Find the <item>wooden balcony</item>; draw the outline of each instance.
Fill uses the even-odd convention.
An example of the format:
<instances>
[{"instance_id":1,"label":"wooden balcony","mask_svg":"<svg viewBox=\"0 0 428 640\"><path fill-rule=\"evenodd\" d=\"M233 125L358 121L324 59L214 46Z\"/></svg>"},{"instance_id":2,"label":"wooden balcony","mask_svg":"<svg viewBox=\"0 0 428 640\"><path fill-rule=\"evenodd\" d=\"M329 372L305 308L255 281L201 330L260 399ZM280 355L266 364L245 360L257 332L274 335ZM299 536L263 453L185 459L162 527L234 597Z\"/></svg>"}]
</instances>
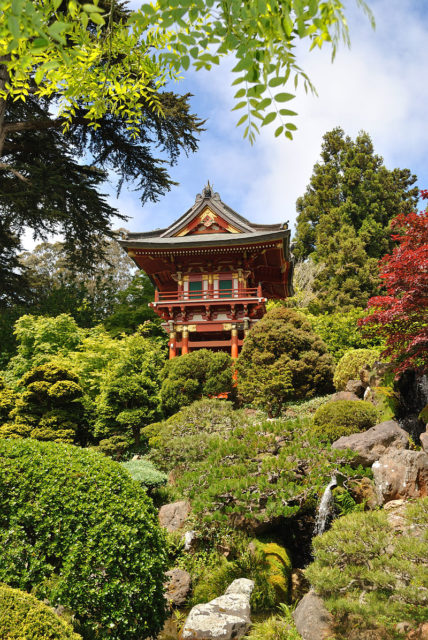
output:
<instances>
[{"instance_id":1,"label":"wooden balcony","mask_svg":"<svg viewBox=\"0 0 428 640\"><path fill-rule=\"evenodd\" d=\"M249 288L243 288L223 289L215 288L199 291L161 291L155 290L155 295L154 306L161 304L182 304L183 302L190 303L225 302L229 301L236 302L263 302L266 300L263 295L261 284L257 287Z\"/></svg>"}]
</instances>

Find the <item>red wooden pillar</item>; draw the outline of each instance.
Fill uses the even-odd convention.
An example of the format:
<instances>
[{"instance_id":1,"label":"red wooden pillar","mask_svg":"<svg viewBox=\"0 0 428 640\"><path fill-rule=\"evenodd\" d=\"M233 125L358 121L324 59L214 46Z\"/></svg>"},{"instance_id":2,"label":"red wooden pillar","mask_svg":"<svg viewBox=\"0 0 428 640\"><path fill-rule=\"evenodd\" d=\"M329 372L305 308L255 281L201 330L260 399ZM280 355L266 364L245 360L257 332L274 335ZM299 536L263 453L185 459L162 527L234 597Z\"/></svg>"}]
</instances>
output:
<instances>
[{"instance_id":1,"label":"red wooden pillar","mask_svg":"<svg viewBox=\"0 0 428 640\"><path fill-rule=\"evenodd\" d=\"M231 355L232 359L234 359L238 358L238 350L239 352L238 343L238 332L237 328L232 328L231 333Z\"/></svg>"},{"instance_id":2,"label":"red wooden pillar","mask_svg":"<svg viewBox=\"0 0 428 640\"><path fill-rule=\"evenodd\" d=\"M183 327L182 338L182 347L181 354L183 355L188 353L189 352L188 345L189 336L187 328L185 330Z\"/></svg>"},{"instance_id":3,"label":"red wooden pillar","mask_svg":"<svg viewBox=\"0 0 428 640\"><path fill-rule=\"evenodd\" d=\"M171 331L169 335L169 359L172 359L176 357L176 333L175 331Z\"/></svg>"}]
</instances>

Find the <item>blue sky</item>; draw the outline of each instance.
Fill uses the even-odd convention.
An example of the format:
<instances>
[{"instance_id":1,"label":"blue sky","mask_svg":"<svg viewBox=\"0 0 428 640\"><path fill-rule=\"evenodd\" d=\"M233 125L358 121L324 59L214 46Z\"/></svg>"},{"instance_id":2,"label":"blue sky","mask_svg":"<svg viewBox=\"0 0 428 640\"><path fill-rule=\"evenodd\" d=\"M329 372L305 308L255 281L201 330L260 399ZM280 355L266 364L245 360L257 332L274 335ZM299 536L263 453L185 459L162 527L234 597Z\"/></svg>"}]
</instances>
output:
<instances>
[{"instance_id":1,"label":"blue sky","mask_svg":"<svg viewBox=\"0 0 428 640\"><path fill-rule=\"evenodd\" d=\"M125 227L133 231L144 231L168 225L192 205L196 195L209 178L224 201L253 222L281 222L287 220L294 226L296 198L303 194L309 181L314 163L318 160L323 133L339 125L353 138L362 128L372 136L376 153L382 155L388 168L407 167L417 174L419 188L428 188L428 84L427 80L428 58L428 3L424 0L367 0L376 18L376 31L371 30L369 22L353 0L345 0L351 39L351 49L341 48L332 64L329 50L308 52L302 46L299 52L301 65L316 85L318 96L306 95L303 90L288 105L300 115L294 120L299 128L293 141L274 137L274 125L264 127L253 148L242 137L242 128L236 128L237 112L231 112L234 91L231 87L230 61L209 72L190 72L185 80L173 85L175 92L193 92L192 109L199 117L207 120L205 132L201 135L199 151L189 157L183 155L170 171L171 178L180 183L158 202L141 205L137 193L125 185L118 201L111 189L110 203L130 218Z\"/></svg>"}]
</instances>

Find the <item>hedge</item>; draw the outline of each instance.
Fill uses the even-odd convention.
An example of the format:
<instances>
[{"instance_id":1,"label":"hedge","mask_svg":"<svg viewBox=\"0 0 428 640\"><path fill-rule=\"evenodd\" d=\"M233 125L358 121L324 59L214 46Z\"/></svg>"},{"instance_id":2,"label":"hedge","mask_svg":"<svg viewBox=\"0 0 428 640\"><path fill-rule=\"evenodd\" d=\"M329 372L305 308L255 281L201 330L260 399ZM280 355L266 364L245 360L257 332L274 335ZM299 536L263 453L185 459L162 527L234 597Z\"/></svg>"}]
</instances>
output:
<instances>
[{"instance_id":1,"label":"hedge","mask_svg":"<svg viewBox=\"0 0 428 640\"><path fill-rule=\"evenodd\" d=\"M119 464L94 451L57 443L15 439L0 441L0 580L13 587L31 591L41 600L47 599L52 606L62 605L72 610L79 624L79 630L84 637L114 640L139 640L156 634L164 621L163 574L165 563L165 543L151 502L144 491Z\"/></svg>"}]
</instances>

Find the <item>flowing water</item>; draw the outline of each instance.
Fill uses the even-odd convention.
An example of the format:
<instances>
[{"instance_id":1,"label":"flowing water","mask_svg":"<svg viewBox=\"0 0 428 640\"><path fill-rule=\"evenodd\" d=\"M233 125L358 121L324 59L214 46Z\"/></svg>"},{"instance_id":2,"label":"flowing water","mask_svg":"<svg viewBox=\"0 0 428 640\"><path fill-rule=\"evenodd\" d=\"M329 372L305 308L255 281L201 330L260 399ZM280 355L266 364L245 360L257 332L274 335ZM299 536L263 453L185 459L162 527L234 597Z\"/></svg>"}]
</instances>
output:
<instances>
[{"instance_id":1,"label":"flowing water","mask_svg":"<svg viewBox=\"0 0 428 640\"><path fill-rule=\"evenodd\" d=\"M332 489L337 485L337 481L336 476L333 476L330 482L327 486L323 494L318 510L316 517L314 532L314 536L322 534L326 528L327 522L332 513L333 500Z\"/></svg>"}]
</instances>

